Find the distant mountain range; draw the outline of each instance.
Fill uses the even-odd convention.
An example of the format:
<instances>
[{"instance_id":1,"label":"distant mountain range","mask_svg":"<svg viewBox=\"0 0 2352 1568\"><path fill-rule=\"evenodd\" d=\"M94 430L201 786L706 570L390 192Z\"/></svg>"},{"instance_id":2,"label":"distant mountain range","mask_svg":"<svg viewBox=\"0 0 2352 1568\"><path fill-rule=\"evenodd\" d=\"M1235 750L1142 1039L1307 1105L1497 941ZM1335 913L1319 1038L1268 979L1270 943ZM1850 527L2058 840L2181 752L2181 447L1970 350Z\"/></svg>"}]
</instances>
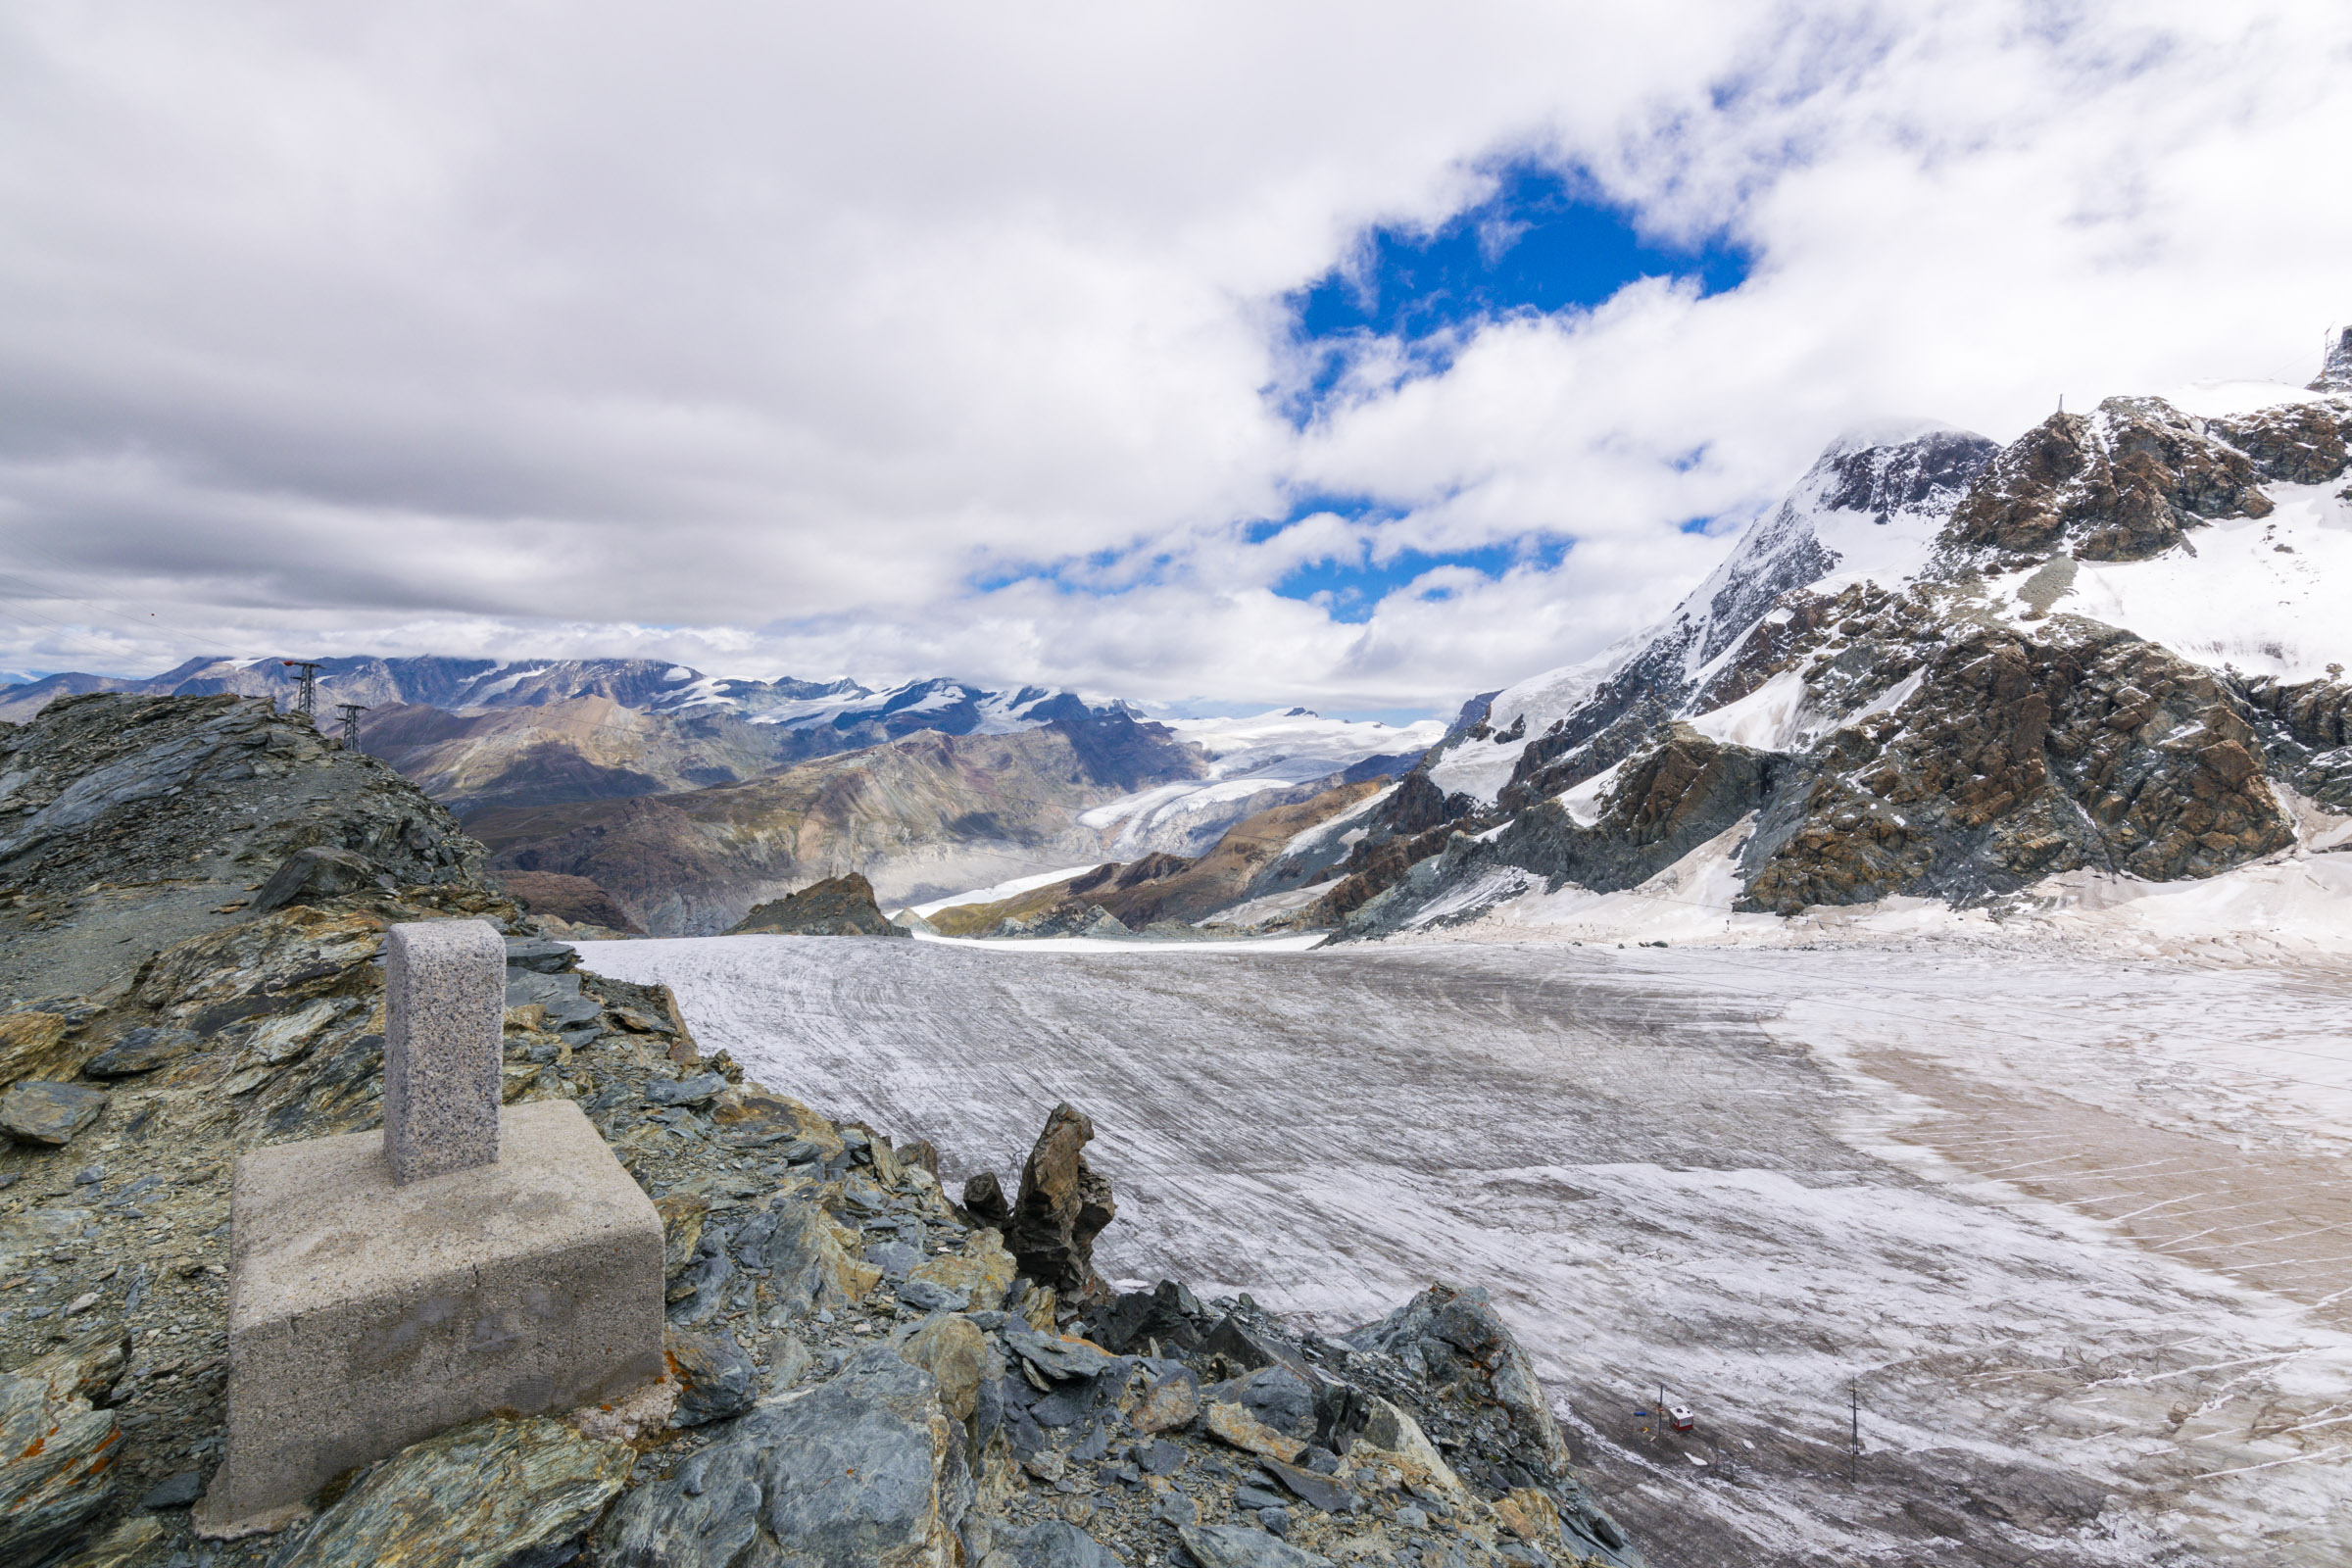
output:
<instances>
[{"instance_id":1,"label":"distant mountain range","mask_svg":"<svg viewBox=\"0 0 2352 1568\"><path fill-rule=\"evenodd\" d=\"M319 660L315 712L331 733L337 704L362 704L361 744L447 806L497 853L494 868L585 876L657 935L722 931L754 904L853 869L899 902L956 892L999 879L1165 851L1198 855L1248 816L1306 800L1336 783L1405 771L1443 728L1326 719L1303 708L1241 718L1151 721L1133 704L1034 687L999 692L941 677L877 690L853 681L737 680L646 659L502 662L423 657ZM0 721L24 721L60 696L98 691L182 696L231 692L292 702L299 678L283 658L194 660L153 678L60 674L0 689Z\"/></svg>"}]
</instances>

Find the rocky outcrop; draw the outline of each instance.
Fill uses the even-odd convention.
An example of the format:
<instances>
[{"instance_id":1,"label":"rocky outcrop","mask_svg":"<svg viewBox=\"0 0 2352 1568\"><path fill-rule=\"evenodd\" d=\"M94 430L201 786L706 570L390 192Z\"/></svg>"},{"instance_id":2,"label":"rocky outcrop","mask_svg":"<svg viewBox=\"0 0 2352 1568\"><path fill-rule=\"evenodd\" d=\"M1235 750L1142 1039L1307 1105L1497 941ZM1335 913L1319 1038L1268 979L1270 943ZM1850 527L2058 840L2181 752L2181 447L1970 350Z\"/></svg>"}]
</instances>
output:
<instances>
[{"instance_id":1,"label":"rocky outcrop","mask_svg":"<svg viewBox=\"0 0 2352 1568\"><path fill-rule=\"evenodd\" d=\"M2329 404L2299 403L2278 405L2248 415L2213 420L2210 427L2245 455L2265 480L2301 485L2326 483L2340 477L2347 467L2347 436L2352 434L2352 401L2333 401Z\"/></svg>"},{"instance_id":2,"label":"rocky outcrop","mask_svg":"<svg viewBox=\"0 0 2352 1568\"><path fill-rule=\"evenodd\" d=\"M1110 1292L1092 1262L1094 1240L1116 1214L1110 1184L1091 1168L1083 1149L1094 1138L1094 1126L1084 1114L1065 1102L1054 1107L1023 1166L1018 1195L1011 1204L1005 1242L1023 1277L1052 1289L1071 1311L1083 1313L1106 1304Z\"/></svg>"},{"instance_id":3,"label":"rocky outcrop","mask_svg":"<svg viewBox=\"0 0 2352 1568\"><path fill-rule=\"evenodd\" d=\"M288 1536L204 1545L224 1568L382 1561L737 1563L758 1555L825 1564L1133 1561L1171 1554L1187 1531L1231 1527L1322 1558L1373 1526L1399 1550L1495 1568L1531 1518L1544 1552L1632 1565L1519 1397L1521 1356L1490 1312L1410 1310L1356 1348L1295 1334L1243 1299L1203 1302L1175 1283L1121 1300L1101 1288L1090 1251L1112 1204L1083 1157L1088 1122L1071 1106L1050 1117L1017 1200L997 1212L975 1183L964 1213L949 1203L919 1151L748 1084L723 1056L700 1057L661 993L584 973L562 946L517 938L509 946L511 993L538 998L509 1010L505 1074L511 1100L565 1096L580 1103L669 1222L671 1392L649 1407L580 1412L577 1422L489 1420L438 1436L366 1470ZM22 1279L0 1330L0 1389L33 1388L57 1469L0 1457L0 1494L43 1499L21 1514L45 1542L25 1559L76 1547L196 1557L187 1512L219 1451L228 1160L241 1148L371 1125L381 1102L381 920L445 907L359 908L295 906L183 943L144 962L111 1001L57 1000L105 1052L170 1040L173 1049L117 1086L113 1119L143 1152L136 1163L26 1149L1 1152L0 1271ZM69 1366L36 1357L54 1322L92 1325ZM1028 1278L1016 1270L993 1218L1022 1237Z\"/></svg>"},{"instance_id":4,"label":"rocky outcrop","mask_svg":"<svg viewBox=\"0 0 2352 1568\"><path fill-rule=\"evenodd\" d=\"M337 847L314 846L295 852L263 886L250 906L259 914L298 903L315 903L361 891L390 877L373 861L359 853Z\"/></svg>"},{"instance_id":5,"label":"rocky outcrop","mask_svg":"<svg viewBox=\"0 0 2352 1568\"><path fill-rule=\"evenodd\" d=\"M461 832L454 818L378 761L341 750L298 717L278 714L264 701L231 696L156 698L101 694L55 701L26 725L0 725L0 998L95 990L124 958L255 916L254 893L295 901L409 887L481 890L482 846Z\"/></svg>"},{"instance_id":6,"label":"rocky outcrop","mask_svg":"<svg viewBox=\"0 0 2352 1568\"><path fill-rule=\"evenodd\" d=\"M889 921L878 907L870 882L854 872L822 880L779 900L758 906L727 933L733 935L760 933L822 936L863 936L907 937L908 932Z\"/></svg>"},{"instance_id":7,"label":"rocky outcrop","mask_svg":"<svg viewBox=\"0 0 2352 1568\"><path fill-rule=\"evenodd\" d=\"M2339 674L2301 682L2281 682L2267 676L2237 678L2230 683L2258 736L2269 768L2298 792L2337 811L2352 813L2352 687Z\"/></svg>"},{"instance_id":8,"label":"rocky outcrop","mask_svg":"<svg viewBox=\"0 0 2352 1568\"><path fill-rule=\"evenodd\" d=\"M1963 898L2013 890L2043 874L2088 866L2158 880L2207 876L2292 843L2291 825L2261 774L2258 741L2215 675L2125 631L2063 615L2033 639L1988 630L1949 646L1919 671L1918 691L1892 710L1837 730L1807 761L1804 792L1788 792L1765 812L1747 854L1749 900L1759 907L1788 912L1812 904L1845 904L1901 892Z\"/></svg>"},{"instance_id":9,"label":"rocky outcrop","mask_svg":"<svg viewBox=\"0 0 2352 1568\"><path fill-rule=\"evenodd\" d=\"M2159 398L2110 398L2090 416L2057 414L2003 451L1955 510L1946 535L1957 547L1996 553L2003 558L2039 558L2064 549L2082 561L2143 560L2182 544L2191 531L2221 517L2269 515L2275 504L2258 488L2266 479L2310 483L2343 470L2343 441L2338 415L2313 404L2230 420L2209 421L2186 416Z\"/></svg>"}]
</instances>

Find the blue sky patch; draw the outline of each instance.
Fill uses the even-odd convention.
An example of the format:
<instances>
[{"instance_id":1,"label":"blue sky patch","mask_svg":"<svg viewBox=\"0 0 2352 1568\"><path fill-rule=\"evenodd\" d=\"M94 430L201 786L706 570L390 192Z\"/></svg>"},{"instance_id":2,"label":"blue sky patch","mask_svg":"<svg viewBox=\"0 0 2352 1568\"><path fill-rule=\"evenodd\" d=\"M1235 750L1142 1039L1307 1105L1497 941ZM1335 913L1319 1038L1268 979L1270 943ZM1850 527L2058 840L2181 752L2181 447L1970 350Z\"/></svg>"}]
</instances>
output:
<instances>
[{"instance_id":1,"label":"blue sky patch","mask_svg":"<svg viewBox=\"0 0 2352 1568\"><path fill-rule=\"evenodd\" d=\"M1530 565L1542 569L1555 568L1566 556L1571 541L1548 537L1465 551L1434 554L1411 550L1400 551L1386 561L1327 561L1302 564L1274 585L1279 596L1323 604L1333 620L1349 623L1368 621L1382 599L1433 568L1448 565L1465 567L1496 579L1514 565Z\"/></svg>"},{"instance_id":2,"label":"blue sky patch","mask_svg":"<svg viewBox=\"0 0 2352 1568\"><path fill-rule=\"evenodd\" d=\"M1287 411L1301 426L1311 418L1370 338L1392 339L1405 347L1409 374L1441 373L1450 363L1454 346L1479 322L1524 314L1597 307L1632 281L1664 275L1695 281L1703 295L1734 289L1748 276L1749 259L1720 232L1688 249L1645 238L1628 210L1604 199L1589 176L1524 161L1503 166L1489 197L1431 230L1382 224L1367 232L1351 262L1329 270L1288 297L1296 341L1306 352L1311 372Z\"/></svg>"}]
</instances>

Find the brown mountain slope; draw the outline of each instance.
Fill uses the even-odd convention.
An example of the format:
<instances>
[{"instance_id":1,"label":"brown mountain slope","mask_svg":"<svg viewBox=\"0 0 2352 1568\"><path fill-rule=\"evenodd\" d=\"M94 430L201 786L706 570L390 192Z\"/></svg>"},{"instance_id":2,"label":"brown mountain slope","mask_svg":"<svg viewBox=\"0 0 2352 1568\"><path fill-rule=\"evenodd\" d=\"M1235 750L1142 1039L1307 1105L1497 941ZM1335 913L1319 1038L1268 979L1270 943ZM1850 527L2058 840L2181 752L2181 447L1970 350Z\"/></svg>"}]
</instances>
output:
<instances>
[{"instance_id":1,"label":"brown mountain slope","mask_svg":"<svg viewBox=\"0 0 2352 1568\"><path fill-rule=\"evenodd\" d=\"M954 737L926 731L867 751L803 764L770 778L669 795L491 809L469 819L468 829L492 848L497 866L592 877L648 930L660 936L724 932L757 905L825 877L860 871L890 906L1098 856L1102 841L1076 818L1093 806L1155 783L1200 776L1202 760L1162 727L1117 716L1055 723L1007 735Z\"/></svg>"},{"instance_id":2,"label":"brown mountain slope","mask_svg":"<svg viewBox=\"0 0 2352 1568\"><path fill-rule=\"evenodd\" d=\"M1381 777L1330 789L1306 801L1259 812L1231 828L1206 855L1169 873L1129 882L1124 875L1092 885L1083 877L1069 891L1110 910L1124 923L1136 929L1161 920L1197 921L1245 899L1254 878L1297 835L1327 820L1385 788L1389 780Z\"/></svg>"},{"instance_id":3,"label":"brown mountain slope","mask_svg":"<svg viewBox=\"0 0 2352 1568\"><path fill-rule=\"evenodd\" d=\"M395 707L371 716L362 730L365 748L465 817L494 808L550 805L566 801L627 798L706 787L767 774L798 760L793 734L779 726L753 724L723 714L669 716L625 707L605 696L593 695L536 706L457 712L420 705Z\"/></svg>"},{"instance_id":4,"label":"brown mountain slope","mask_svg":"<svg viewBox=\"0 0 2352 1568\"><path fill-rule=\"evenodd\" d=\"M1289 804L1256 813L1229 830L1210 851L1195 860L1159 852L1128 864L1107 863L1066 881L1031 890L992 904L950 906L928 917L930 924L944 935L977 937L999 934L1005 922L1033 923L1074 901L1108 910L1129 928L1138 930L1160 921L1198 922L1250 897L1254 878L1299 834L1330 819L1387 787L1386 776L1329 789L1304 802Z\"/></svg>"}]
</instances>

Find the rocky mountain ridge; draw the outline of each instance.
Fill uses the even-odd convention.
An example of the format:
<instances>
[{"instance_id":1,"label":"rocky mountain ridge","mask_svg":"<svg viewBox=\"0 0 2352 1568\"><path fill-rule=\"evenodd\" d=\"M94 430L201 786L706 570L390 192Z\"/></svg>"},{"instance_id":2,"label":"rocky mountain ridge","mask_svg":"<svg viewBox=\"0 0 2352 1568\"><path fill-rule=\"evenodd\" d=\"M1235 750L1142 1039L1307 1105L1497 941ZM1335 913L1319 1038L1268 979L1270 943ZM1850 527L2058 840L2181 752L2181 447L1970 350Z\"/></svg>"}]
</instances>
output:
<instances>
[{"instance_id":1,"label":"rocky mountain ridge","mask_svg":"<svg viewBox=\"0 0 2352 1568\"><path fill-rule=\"evenodd\" d=\"M1344 860L1315 872L1326 891L1281 918L1375 936L1560 887L1626 890L1701 852L1737 881L1734 908L1781 913L1911 895L1963 904L2004 897L2058 871L2088 870L2155 881L2209 877L2295 846L2297 811L2352 812L2344 669L2352 645L2331 606L2352 573L2352 486L2345 485L2352 407L2329 371L2307 394L2281 388L2198 413L2160 398L2111 398L2087 414L2056 414L2003 448L1957 430L1887 432L1834 443L1780 508L1750 527L1719 569L1663 622L1586 664L1548 672L1494 695L1383 800Z\"/></svg>"}]
</instances>

